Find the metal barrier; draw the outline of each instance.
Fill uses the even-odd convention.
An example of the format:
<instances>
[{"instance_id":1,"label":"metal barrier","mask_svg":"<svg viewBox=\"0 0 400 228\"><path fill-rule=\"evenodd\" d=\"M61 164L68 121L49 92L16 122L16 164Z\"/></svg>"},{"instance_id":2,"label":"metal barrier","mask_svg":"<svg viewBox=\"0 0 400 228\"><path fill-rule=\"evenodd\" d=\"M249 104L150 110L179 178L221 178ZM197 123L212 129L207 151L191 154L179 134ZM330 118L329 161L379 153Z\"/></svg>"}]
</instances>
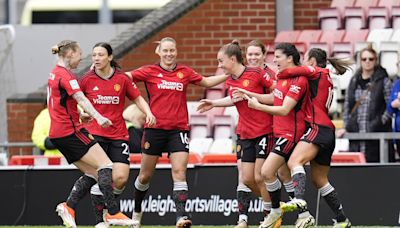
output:
<instances>
[{"instance_id":1,"label":"metal barrier","mask_svg":"<svg viewBox=\"0 0 400 228\"><path fill-rule=\"evenodd\" d=\"M378 140L380 144L379 150L380 156L380 163L388 163L388 146L389 140L391 140L395 139L400 140L400 133L394 132L367 132L365 133L345 133L343 137L344 138L346 138L350 140Z\"/></svg>"}]
</instances>

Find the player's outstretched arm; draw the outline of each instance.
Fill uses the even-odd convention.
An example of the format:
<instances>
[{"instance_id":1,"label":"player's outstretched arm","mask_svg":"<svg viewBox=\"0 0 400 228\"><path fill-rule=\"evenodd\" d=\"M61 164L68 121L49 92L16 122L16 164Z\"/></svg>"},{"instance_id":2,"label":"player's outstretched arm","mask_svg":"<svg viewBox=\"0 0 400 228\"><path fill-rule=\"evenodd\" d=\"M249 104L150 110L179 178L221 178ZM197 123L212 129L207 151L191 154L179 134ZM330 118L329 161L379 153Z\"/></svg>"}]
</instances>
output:
<instances>
[{"instance_id":1,"label":"player's outstretched arm","mask_svg":"<svg viewBox=\"0 0 400 228\"><path fill-rule=\"evenodd\" d=\"M72 96L77 102L80 107L87 113L95 119L100 126L105 127L112 125L112 122L108 119L102 116L93 106L87 98L83 93L84 92L79 91L72 95Z\"/></svg>"},{"instance_id":2,"label":"player's outstretched arm","mask_svg":"<svg viewBox=\"0 0 400 228\"><path fill-rule=\"evenodd\" d=\"M204 77L203 78L198 84L199 85L207 88L215 86L227 80L229 76L230 75L225 74L224 75L220 75Z\"/></svg>"}]
</instances>

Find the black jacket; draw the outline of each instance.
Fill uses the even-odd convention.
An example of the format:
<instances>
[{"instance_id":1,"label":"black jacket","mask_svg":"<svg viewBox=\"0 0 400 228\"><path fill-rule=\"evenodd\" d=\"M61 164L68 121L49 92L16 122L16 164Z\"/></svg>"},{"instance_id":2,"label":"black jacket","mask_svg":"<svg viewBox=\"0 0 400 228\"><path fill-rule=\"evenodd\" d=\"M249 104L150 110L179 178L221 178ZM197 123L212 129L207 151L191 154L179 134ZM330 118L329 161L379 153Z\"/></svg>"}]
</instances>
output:
<instances>
[{"instance_id":1,"label":"black jacket","mask_svg":"<svg viewBox=\"0 0 400 228\"><path fill-rule=\"evenodd\" d=\"M367 128L367 132L391 132L391 123L390 118L382 124L382 116L385 116L386 104L384 90L384 78L389 78L387 73L385 69L380 66L377 66L371 78L372 87L370 90L370 96L365 99L369 99L369 107L368 111L370 114L368 119ZM349 110L349 117L346 125L346 129L350 132L355 132L359 131L353 129L358 129L357 117L357 110L351 115L356 115L350 118L350 113L356 102L355 96L355 92L362 79L361 72L359 69L352 78L349 84L347 92L348 100L348 105L347 110Z\"/></svg>"}]
</instances>

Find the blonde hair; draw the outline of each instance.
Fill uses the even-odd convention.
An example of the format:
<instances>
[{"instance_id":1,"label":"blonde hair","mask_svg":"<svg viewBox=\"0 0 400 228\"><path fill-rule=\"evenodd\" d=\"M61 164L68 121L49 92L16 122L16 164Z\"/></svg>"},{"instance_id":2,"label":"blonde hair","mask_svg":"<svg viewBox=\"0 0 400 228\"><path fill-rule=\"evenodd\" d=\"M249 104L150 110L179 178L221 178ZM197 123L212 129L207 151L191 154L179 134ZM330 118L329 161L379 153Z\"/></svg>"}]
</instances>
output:
<instances>
[{"instance_id":1,"label":"blonde hair","mask_svg":"<svg viewBox=\"0 0 400 228\"><path fill-rule=\"evenodd\" d=\"M79 45L76 41L70 40L64 40L62 41L56 45L55 45L51 48L52 54L58 54L58 56L60 56L65 57L65 56L69 50L77 51L79 47Z\"/></svg>"},{"instance_id":2,"label":"blonde hair","mask_svg":"<svg viewBox=\"0 0 400 228\"><path fill-rule=\"evenodd\" d=\"M157 44L155 51L156 54L159 54L160 52L160 47L163 42L167 42L168 41L174 43L176 46L176 42L175 39L174 39L170 37L165 37L163 38L159 41L154 41L153 43Z\"/></svg>"}]
</instances>

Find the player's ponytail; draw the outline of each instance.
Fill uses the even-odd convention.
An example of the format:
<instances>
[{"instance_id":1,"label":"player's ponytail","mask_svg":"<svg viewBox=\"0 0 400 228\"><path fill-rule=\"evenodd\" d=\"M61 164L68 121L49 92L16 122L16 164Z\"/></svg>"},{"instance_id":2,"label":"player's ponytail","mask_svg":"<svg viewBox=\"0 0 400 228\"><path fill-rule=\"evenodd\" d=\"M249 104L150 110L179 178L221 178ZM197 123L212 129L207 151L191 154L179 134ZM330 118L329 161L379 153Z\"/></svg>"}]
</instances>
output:
<instances>
[{"instance_id":1,"label":"player's ponytail","mask_svg":"<svg viewBox=\"0 0 400 228\"><path fill-rule=\"evenodd\" d=\"M221 47L220 52L222 52L228 56L229 57L235 56L236 59L238 63L243 64L244 61L243 58L240 46L240 44L239 40L234 39L232 42Z\"/></svg>"}]
</instances>

